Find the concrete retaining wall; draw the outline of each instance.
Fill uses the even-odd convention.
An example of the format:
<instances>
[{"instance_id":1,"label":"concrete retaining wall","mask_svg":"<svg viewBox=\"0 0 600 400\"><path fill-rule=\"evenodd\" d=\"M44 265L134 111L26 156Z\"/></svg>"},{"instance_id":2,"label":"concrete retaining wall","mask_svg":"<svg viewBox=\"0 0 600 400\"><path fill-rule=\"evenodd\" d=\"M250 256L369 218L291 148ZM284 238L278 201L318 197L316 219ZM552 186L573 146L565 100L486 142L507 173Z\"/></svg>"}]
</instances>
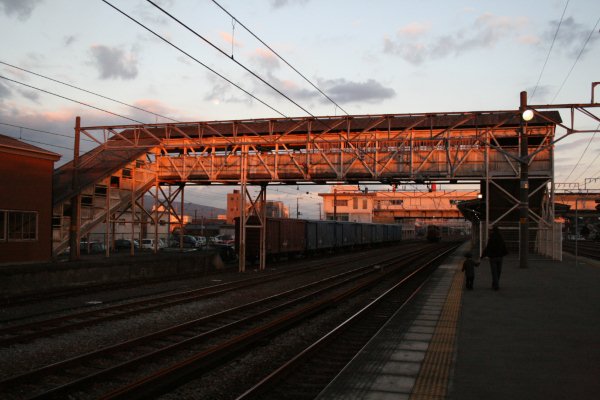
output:
<instances>
[{"instance_id":1,"label":"concrete retaining wall","mask_svg":"<svg viewBox=\"0 0 600 400\"><path fill-rule=\"evenodd\" d=\"M6 298L28 294L49 292L77 287L110 283L116 283L139 280L150 278L167 278L179 275L202 275L223 267L220 256L213 252L192 252L188 253L142 254L133 257L129 256L116 257L107 259L98 257L90 258L75 262L63 262L36 264L13 265L0 267L0 298Z\"/></svg>"}]
</instances>

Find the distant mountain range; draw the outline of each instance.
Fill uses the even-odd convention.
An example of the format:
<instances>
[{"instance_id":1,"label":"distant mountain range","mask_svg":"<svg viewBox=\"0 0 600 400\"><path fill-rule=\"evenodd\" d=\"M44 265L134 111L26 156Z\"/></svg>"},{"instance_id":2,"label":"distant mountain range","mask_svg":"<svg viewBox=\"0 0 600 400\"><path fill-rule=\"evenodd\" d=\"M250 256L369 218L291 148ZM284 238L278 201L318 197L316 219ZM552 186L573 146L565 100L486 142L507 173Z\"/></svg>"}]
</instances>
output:
<instances>
[{"instance_id":1,"label":"distant mountain range","mask_svg":"<svg viewBox=\"0 0 600 400\"><path fill-rule=\"evenodd\" d=\"M218 215L222 214L226 214L226 210L224 209L208 206L201 205L194 203L188 202L184 202L184 214L190 216L195 219L203 218L217 218ZM154 204L154 198L147 194L144 198L144 206L148 212L151 210ZM180 210L180 202L176 201L173 206L178 213Z\"/></svg>"}]
</instances>

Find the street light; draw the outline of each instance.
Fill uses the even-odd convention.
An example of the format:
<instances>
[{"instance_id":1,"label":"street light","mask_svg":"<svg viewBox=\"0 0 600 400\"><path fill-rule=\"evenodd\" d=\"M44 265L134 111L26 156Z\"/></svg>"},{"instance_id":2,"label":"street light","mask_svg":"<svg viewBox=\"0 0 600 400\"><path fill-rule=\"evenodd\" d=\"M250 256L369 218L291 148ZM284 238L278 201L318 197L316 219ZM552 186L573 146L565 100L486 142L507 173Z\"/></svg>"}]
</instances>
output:
<instances>
[{"instance_id":1,"label":"street light","mask_svg":"<svg viewBox=\"0 0 600 400\"><path fill-rule=\"evenodd\" d=\"M534 115L534 114L533 110L529 109L527 109L522 113L522 117L524 121L529 121L533 119Z\"/></svg>"}]
</instances>

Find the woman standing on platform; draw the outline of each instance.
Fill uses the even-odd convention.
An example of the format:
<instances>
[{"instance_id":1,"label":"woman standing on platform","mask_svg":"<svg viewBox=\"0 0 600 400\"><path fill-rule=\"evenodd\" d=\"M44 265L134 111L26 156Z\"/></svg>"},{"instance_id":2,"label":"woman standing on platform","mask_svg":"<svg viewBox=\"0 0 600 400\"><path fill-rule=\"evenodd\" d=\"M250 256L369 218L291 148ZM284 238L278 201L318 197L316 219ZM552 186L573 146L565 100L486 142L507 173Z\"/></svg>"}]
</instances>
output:
<instances>
[{"instance_id":1,"label":"woman standing on platform","mask_svg":"<svg viewBox=\"0 0 600 400\"><path fill-rule=\"evenodd\" d=\"M492 276L492 287L495 291L499 289L499 281L501 273L503 257L508 254L504 240L497 225L493 227L491 235L485 248L481 256L482 258L487 257L489 258Z\"/></svg>"}]
</instances>

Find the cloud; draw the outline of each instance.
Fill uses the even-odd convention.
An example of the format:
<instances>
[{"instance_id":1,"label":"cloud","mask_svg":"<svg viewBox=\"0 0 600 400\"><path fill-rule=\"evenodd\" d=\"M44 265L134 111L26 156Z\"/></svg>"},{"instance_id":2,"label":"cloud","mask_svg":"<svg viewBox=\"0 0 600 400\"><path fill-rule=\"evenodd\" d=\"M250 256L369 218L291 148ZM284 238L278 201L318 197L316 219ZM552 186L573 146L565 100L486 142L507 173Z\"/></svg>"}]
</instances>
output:
<instances>
[{"instance_id":1,"label":"cloud","mask_svg":"<svg viewBox=\"0 0 600 400\"><path fill-rule=\"evenodd\" d=\"M590 37L585 49L584 54L591 48L593 48L593 44L599 39L600 35L595 32L590 36L590 28L575 21L573 17L568 17L562 21L559 32L556 38L556 42L554 47L557 51L561 51L571 57L577 57L585 41ZM551 41L555 34L559 21L551 21L550 26L544 35L547 42L552 42Z\"/></svg>"},{"instance_id":2,"label":"cloud","mask_svg":"<svg viewBox=\"0 0 600 400\"><path fill-rule=\"evenodd\" d=\"M247 103L252 101L252 98L240 92L239 89L235 88L230 84L212 75L208 75L209 84L211 91L204 96L204 101L209 101L215 105L218 105L222 103ZM237 93L245 97L236 97L231 94L233 90Z\"/></svg>"},{"instance_id":3,"label":"cloud","mask_svg":"<svg viewBox=\"0 0 600 400\"><path fill-rule=\"evenodd\" d=\"M150 111L157 114L174 119L178 119L176 110L168 106L164 103L157 99L151 98L143 98L135 101L132 105L139 108ZM141 121L152 122L156 122L158 117L158 122L170 122L169 120L165 120L162 118L140 110L131 109L130 114L124 114L134 119Z\"/></svg>"},{"instance_id":4,"label":"cloud","mask_svg":"<svg viewBox=\"0 0 600 400\"><path fill-rule=\"evenodd\" d=\"M75 39L77 39L75 35L68 35L63 38L63 41L65 46L69 46L77 40Z\"/></svg>"},{"instance_id":5,"label":"cloud","mask_svg":"<svg viewBox=\"0 0 600 400\"><path fill-rule=\"evenodd\" d=\"M408 36L419 36L426 32L430 30L430 24L428 23L413 22L399 29L399 35Z\"/></svg>"},{"instance_id":6,"label":"cloud","mask_svg":"<svg viewBox=\"0 0 600 400\"><path fill-rule=\"evenodd\" d=\"M332 80L320 81L320 83L328 95L337 101L345 103L358 102L377 103L387 99L395 97L396 93L394 89L385 87L380 83L372 79L362 82L352 82L342 78Z\"/></svg>"},{"instance_id":7,"label":"cloud","mask_svg":"<svg viewBox=\"0 0 600 400\"><path fill-rule=\"evenodd\" d=\"M6 85L1 82L0 83L0 101L6 98L8 98L12 96L12 92L11 91Z\"/></svg>"},{"instance_id":8,"label":"cloud","mask_svg":"<svg viewBox=\"0 0 600 400\"><path fill-rule=\"evenodd\" d=\"M399 56L409 63L417 65L429 60L443 58L483 48L492 48L500 41L513 36L520 37L520 32L527 26L527 19L520 17L512 18L486 13L477 17L469 29L460 29L442 36L428 38L429 24L414 22L399 29L395 38L385 37L383 49L385 53Z\"/></svg>"},{"instance_id":9,"label":"cloud","mask_svg":"<svg viewBox=\"0 0 600 400\"><path fill-rule=\"evenodd\" d=\"M234 39L234 37L230 34L226 32L222 31L218 33L219 34L223 40L231 46L232 42L235 47L243 47L243 44L240 42Z\"/></svg>"},{"instance_id":10,"label":"cloud","mask_svg":"<svg viewBox=\"0 0 600 400\"><path fill-rule=\"evenodd\" d=\"M261 48L257 48L251 55L250 57L254 62L267 71L271 71L279 68L280 66L279 59L270 51Z\"/></svg>"},{"instance_id":11,"label":"cloud","mask_svg":"<svg viewBox=\"0 0 600 400\"><path fill-rule=\"evenodd\" d=\"M19 90L19 92L22 96L34 102L39 103L39 93L34 91L28 90L22 90L23 89Z\"/></svg>"},{"instance_id":12,"label":"cloud","mask_svg":"<svg viewBox=\"0 0 600 400\"><path fill-rule=\"evenodd\" d=\"M136 56L132 53L127 54L122 49L114 47L113 48L101 45L93 45L91 48L91 53L93 60L93 64L98 68L101 79L121 78L122 79L132 79L136 77L138 73Z\"/></svg>"},{"instance_id":13,"label":"cloud","mask_svg":"<svg viewBox=\"0 0 600 400\"><path fill-rule=\"evenodd\" d=\"M28 19L31 14L36 6L40 4L42 0L0 0L0 7L6 15L10 17L16 15L18 19L23 20L21 21Z\"/></svg>"},{"instance_id":14,"label":"cloud","mask_svg":"<svg viewBox=\"0 0 600 400\"><path fill-rule=\"evenodd\" d=\"M282 8L287 6L296 4L301 5L307 4L309 0L270 0L271 4L271 7L274 9Z\"/></svg>"}]
</instances>

